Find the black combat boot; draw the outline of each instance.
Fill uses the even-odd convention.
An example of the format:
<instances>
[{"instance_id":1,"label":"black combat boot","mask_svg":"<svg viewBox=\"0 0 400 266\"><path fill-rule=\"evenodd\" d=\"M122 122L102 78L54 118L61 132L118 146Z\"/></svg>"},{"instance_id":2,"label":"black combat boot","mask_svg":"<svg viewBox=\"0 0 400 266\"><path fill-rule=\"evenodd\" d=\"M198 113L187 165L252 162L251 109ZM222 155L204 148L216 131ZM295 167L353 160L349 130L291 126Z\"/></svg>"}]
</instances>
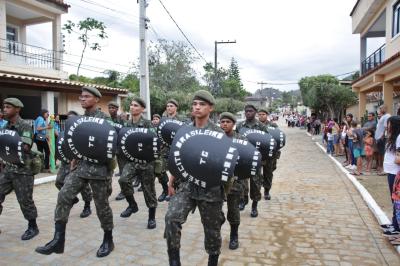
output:
<instances>
[{"instance_id":1,"label":"black combat boot","mask_svg":"<svg viewBox=\"0 0 400 266\"><path fill-rule=\"evenodd\" d=\"M264 191L264 199L267 200L271 200L271 195L270 197L269 191Z\"/></svg>"},{"instance_id":2,"label":"black combat boot","mask_svg":"<svg viewBox=\"0 0 400 266\"><path fill-rule=\"evenodd\" d=\"M208 264L208 266L216 266L218 265L218 261L219 255L217 254L215 255L209 255Z\"/></svg>"},{"instance_id":3,"label":"black combat boot","mask_svg":"<svg viewBox=\"0 0 400 266\"><path fill-rule=\"evenodd\" d=\"M128 195L130 196L126 196L126 199L129 204L129 205L126 210L121 213L120 216L124 218L130 217L132 213L136 213L138 211L138 207L133 195Z\"/></svg>"},{"instance_id":4,"label":"black combat boot","mask_svg":"<svg viewBox=\"0 0 400 266\"><path fill-rule=\"evenodd\" d=\"M156 222L155 218L156 208L154 207L150 208L149 207L149 212L148 223L147 227L148 229L152 229L156 228Z\"/></svg>"},{"instance_id":5,"label":"black combat boot","mask_svg":"<svg viewBox=\"0 0 400 266\"><path fill-rule=\"evenodd\" d=\"M30 221L29 219L28 227L27 229L21 237L21 240L29 240L33 238L34 237L39 234L39 230L37 225L36 223L36 219L31 219Z\"/></svg>"},{"instance_id":6,"label":"black combat boot","mask_svg":"<svg viewBox=\"0 0 400 266\"><path fill-rule=\"evenodd\" d=\"M140 184L137 190L139 192L143 192L142 184Z\"/></svg>"},{"instance_id":7,"label":"black combat boot","mask_svg":"<svg viewBox=\"0 0 400 266\"><path fill-rule=\"evenodd\" d=\"M254 218L258 216L258 212L257 207L258 202L257 201L253 201L252 204L251 217L252 217Z\"/></svg>"},{"instance_id":8,"label":"black combat boot","mask_svg":"<svg viewBox=\"0 0 400 266\"><path fill-rule=\"evenodd\" d=\"M138 187L140 184L140 179L137 177L136 177L133 183L133 187Z\"/></svg>"},{"instance_id":9,"label":"black combat boot","mask_svg":"<svg viewBox=\"0 0 400 266\"><path fill-rule=\"evenodd\" d=\"M180 256L179 249L177 250L168 250L169 261L169 265L172 266L181 266L180 260Z\"/></svg>"},{"instance_id":10,"label":"black combat boot","mask_svg":"<svg viewBox=\"0 0 400 266\"><path fill-rule=\"evenodd\" d=\"M103 242L97 252L96 256L99 257L104 257L110 254L114 249L114 245L113 241L112 230L104 230L104 233Z\"/></svg>"},{"instance_id":11,"label":"black combat boot","mask_svg":"<svg viewBox=\"0 0 400 266\"><path fill-rule=\"evenodd\" d=\"M91 215L92 211L91 213L90 201L86 201L84 207L84 208L81 213L80 216L81 218L85 218Z\"/></svg>"},{"instance_id":12,"label":"black combat boot","mask_svg":"<svg viewBox=\"0 0 400 266\"><path fill-rule=\"evenodd\" d=\"M158 201L161 202L165 201L167 196L168 196L168 185L164 182L162 183L161 183L163 190L159 197L158 196Z\"/></svg>"},{"instance_id":13,"label":"black combat boot","mask_svg":"<svg viewBox=\"0 0 400 266\"><path fill-rule=\"evenodd\" d=\"M229 249L234 250L238 248L239 247L238 236L238 229L239 225L235 225L231 224L231 231L230 236Z\"/></svg>"},{"instance_id":14,"label":"black combat boot","mask_svg":"<svg viewBox=\"0 0 400 266\"><path fill-rule=\"evenodd\" d=\"M55 225L55 229L54 238L43 247L38 247L34 250L38 253L46 255L49 255L53 253L59 254L64 252L65 237L65 233L66 223L64 222L56 222Z\"/></svg>"},{"instance_id":15,"label":"black combat boot","mask_svg":"<svg viewBox=\"0 0 400 266\"><path fill-rule=\"evenodd\" d=\"M115 200L117 200L117 201L125 199L125 196L122 192L122 191L116 196Z\"/></svg>"},{"instance_id":16,"label":"black combat boot","mask_svg":"<svg viewBox=\"0 0 400 266\"><path fill-rule=\"evenodd\" d=\"M240 199L239 206L239 210L242 211L245 209L245 203L243 199Z\"/></svg>"}]
</instances>

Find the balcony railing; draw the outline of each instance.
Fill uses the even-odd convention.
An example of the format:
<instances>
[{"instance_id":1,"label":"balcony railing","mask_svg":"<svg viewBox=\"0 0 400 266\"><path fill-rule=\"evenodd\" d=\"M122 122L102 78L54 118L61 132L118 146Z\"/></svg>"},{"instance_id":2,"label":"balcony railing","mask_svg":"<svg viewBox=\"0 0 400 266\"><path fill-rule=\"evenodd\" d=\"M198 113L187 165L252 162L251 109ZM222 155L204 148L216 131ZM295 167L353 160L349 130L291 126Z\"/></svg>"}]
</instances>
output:
<instances>
[{"instance_id":1,"label":"balcony railing","mask_svg":"<svg viewBox=\"0 0 400 266\"><path fill-rule=\"evenodd\" d=\"M361 74L364 74L370 70L380 65L385 59L385 45L383 45L378 49L376 51L363 61L361 63Z\"/></svg>"},{"instance_id":2,"label":"balcony railing","mask_svg":"<svg viewBox=\"0 0 400 266\"><path fill-rule=\"evenodd\" d=\"M50 50L45 49L40 47L29 45L14 41L1 39L1 43L5 45L1 45L1 51L4 55L5 61L16 64L23 65L27 65L35 68L56 69L56 51Z\"/></svg>"}]
</instances>

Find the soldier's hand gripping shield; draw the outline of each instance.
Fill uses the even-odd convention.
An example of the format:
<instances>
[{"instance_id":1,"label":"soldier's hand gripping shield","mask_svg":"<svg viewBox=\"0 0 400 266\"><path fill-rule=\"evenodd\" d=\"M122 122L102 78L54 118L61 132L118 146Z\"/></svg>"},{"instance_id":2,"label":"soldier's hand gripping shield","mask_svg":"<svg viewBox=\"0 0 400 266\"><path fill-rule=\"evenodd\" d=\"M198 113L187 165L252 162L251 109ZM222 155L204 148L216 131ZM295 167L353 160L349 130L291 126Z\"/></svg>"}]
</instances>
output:
<instances>
[{"instance_id":1,"label":"soldier's hand gripping shield","mask_svg":"<svg viewBox=\"0 0 400 266\"><path fill-rule=\"evenodd\" d=\"M109 124L106 119L100 118L82 116L80 117L72 117L67 120L66 125L65 133L64 135L69 148L72 153L74 159L84 160L95 163L104 163L113 159L117 148L117 133L114 127Z\"/></svg>"},{"instance_id":2,"label":"soldier's hand gripping shield","mask_svg":"<svg viewBox=\"0 0 400 266\"><path fill-rule=\"evenodd\" d=\"M245 128L240 129L240 133L243 137L247 138L249 142L250 142L258 149L262 156L262 160L266 160L272 158L275 152L277 147L276 142L272 136L272 135L266 132L260 130Z\"/></svg>"},{"instance_id":3,"label":"soldier's hand gripping shield","mask_svg":"<svg viewBox=\"0 0 400 266\"><path fill-rule=\"evenodd\" d=\"M223 133L205 129L200 129L190 126L183 126L176 134L172 143L168 160L168 168L172 175L180 179L187 180L203 188L210 188L221 185L234 175L234 171L238 157L238 149L233 145L232 140Z\"/></svg>"},{"instance_id":4,"label":"soldier's hand gripping shield","mask_svg":"<svg viewBox=\"0 0 400 266\"><path fill-rule=\"evenodd\" d=\"M175 119L165 118L162 118L158 127L158 134L161 139L163 143L169 146L172 144L174 137L176 133L184 124L183 122Z\"/></svg>"},{"instance_id":5,"label":"soldier's hand gripping shield","mask_svg":"<svg viewBox=\"0 0 400 266\"><path fill-rule=\"evenodd\" d=\"M261 165L261 160L262 156L260 152L256 148L254 145L247 140L237 139L233 138L232 141L235 148L237 148L239 156L236 167L235 168L234 175L238 177L239 180L249 178L255 176L259 172Z\"/></svg>"},{"instance_id":6,"label":"soldier's hand gripping shield","mask_svg":"<svg viewBox=\"0 0 400 266\"><path fill-rule=\"evenodd\" d=\"M121 154L123 154L128 160L140 163L152 162L159 157L159 154L161 142L158 137L156 133L150 128L130 128L126 127L121 129L118 136L118 148Z\"/></svg>"},{"instance_id":7,"label":"soldier's hand gripping shield","mask_svg":"<svg viewBox=\"0 0 400 266\"><path fill-rule=\"evenodd\" d=\"M0 131L0 159L1 159L3 163L16 165L25 163L24 162L23 155L24 152L23 147L23 143L21 139L21 138L17 132L12 130L3 129L1 130Z\"/></svg>"}]
</instances>

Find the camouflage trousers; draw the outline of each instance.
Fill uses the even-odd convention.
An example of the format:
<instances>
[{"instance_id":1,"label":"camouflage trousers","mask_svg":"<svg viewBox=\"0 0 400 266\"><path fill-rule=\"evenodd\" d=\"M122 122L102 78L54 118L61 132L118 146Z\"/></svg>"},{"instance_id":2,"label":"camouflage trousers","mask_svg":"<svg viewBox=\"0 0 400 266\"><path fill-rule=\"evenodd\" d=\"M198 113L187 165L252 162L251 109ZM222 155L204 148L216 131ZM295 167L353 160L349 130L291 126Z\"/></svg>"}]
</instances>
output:
<instances>
[{"instance_id":1,"label":"camouflage trousers","mask_svg":"<svg viewBox=\"0 0 400 266\"><path fill-rule=\"evenodd\" d=\"M65 180L65 179L68 175L70 173L69 166L70 165L62 165L59 170L56 177L55 185L59 191L63 187ZM81 192L81 195L84 202L88 202L92 201L92 192L90 188L88 183L86 183L83 188Z\"/></svg>"},{"instance_id":2,"label":"camouflage trousers","mask_svg":"<svg viewBox=\"0 0 400 266\"><path fill-rule=\"evenodd\" d=\"M144 166L140 166L136 163L132 162L128 162L130 163L125 164L121 177L119 178L119 182L121 189L122 193L126 196L133 195L134 193L132 182L135 176L140 179L144 197L147 208L157 208L157 202L155 186L155 182L154 167L153 163L149 163Z\"/></svg>"},{"instance_id":3,"label":"camouflage trousers","mask_svg":"<svg viewBox=\"0 0 400 266\"><path fill-rule=\"evenodd\" d=\"M79 176L77 172L73 171L66 177L63 187L58 194L57 204L55 211L55 221L67 222L71 208L72 208L74 198L76 197L78 193L82 191L85 185L89 184L92 190L98 218L100 220L101 226L104 230L113 230L113 216L108 199L112 192L111 178L102 180L103 179L86 179Z\"/></svg>"},{"instance_id":4,"label":"camouflage trousers","mask_svg":"<svg viewBox=\"0 0 400 266\"><path fill-rule=\"evenodd\" d=\"M255 176L250 178L250 181L249 180L249 179L246 179L242 182L244 182L244 188L242 196L242 199L248 196L250 191L250 199L254 201L260 201L261 199L261 192L260 192L262 185L262 177L259 173ZM249 182L250 183L250 187L249 184Z\"/></svg>"},{"instance_id":5,"label":"camouflage trousers","mask_svg":"<svg viewBox=\"0 0 400 266\"><path fill-rule=\"evenodd\" d=\"M232 225L239 225L240 223L240 215L239 204L241 196L241 193L237 193L235 192L233 193L229 193L227 196L227 218L228 222Z\"/></svg>"},{"instance_id":6,"label":"camouflage trousers","mask_svg":"<svg viewBox=\"0 0 400 266\"><path fill-rule=\"evenodd\" d=\"M211 255L220 254L221 244L221 227L225 220L225 219L222 209L223 201L209 202L202 200L195 200L190 197L190 191L181 190L171 197L165 219L165 227L164 238L166 238L168 250L176 250L180 249L180 245L182 225L186 222L188 214L197 206L199 210L205 234L204 243L206 252Z\"/></svg>"},{"instance_id":7,"label":"camouflage trousers","mask_svg":"<svg viewBox=\"0 0 400 266\"><path fill-rule=\"evenodd\" d=\"M277 160L278 159L274 158L270 160L267 160L263 165L263 183L264 191L269 192L272 186L273 175L273 171L275 171L277 166Z\"/></svg>"},{"instance_id":8,"label":"camouflage trousers","mask_svg":"<svg viewBox=\"0 0 400 266\"><path fill-rule=\"evenodd\" d=\"M117 154L117 160L119 172L120 175L122 175L122 172L125 165L128 161L125 159L124 155L120 154Z\"/></svg>"},{"instance_id":9,"label":"camouflage trousers","mask_svg":"<svg viewBox=\"0 0 400 266\"><path fill-rule=\"evenodd\" d=\"M22 212L26 220L31 220L37 218L37 210L33 200L33 193L34 177L31 175L26 175L7 172L3 171L0 175L0 215L2 212L2 204L5 200L5 196L12 192L14 190Z\"/></svg>"}]
</instances>

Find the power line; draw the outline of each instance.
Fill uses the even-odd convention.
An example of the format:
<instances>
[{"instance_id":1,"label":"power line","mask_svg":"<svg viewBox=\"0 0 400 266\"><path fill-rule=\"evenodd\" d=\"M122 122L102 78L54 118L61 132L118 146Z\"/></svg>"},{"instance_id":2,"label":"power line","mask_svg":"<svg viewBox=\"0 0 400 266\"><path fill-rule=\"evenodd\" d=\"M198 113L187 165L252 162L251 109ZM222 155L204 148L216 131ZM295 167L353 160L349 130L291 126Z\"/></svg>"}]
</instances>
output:
<instances>
[{"instance_id":1,"label":"power line","mask_svg":"<svg viewBox=\"0 0 400 266\"><path fill-rule=\"evenodd\" d=\"M174 23L186 40L190 45L196 52L202 60L206 63L208 63L207 61L200 53L192 43L186 35L181 28L177 23L170 13L161 0L159 0L160 3L166 12Z\"/></svg>"}]
</instances>

